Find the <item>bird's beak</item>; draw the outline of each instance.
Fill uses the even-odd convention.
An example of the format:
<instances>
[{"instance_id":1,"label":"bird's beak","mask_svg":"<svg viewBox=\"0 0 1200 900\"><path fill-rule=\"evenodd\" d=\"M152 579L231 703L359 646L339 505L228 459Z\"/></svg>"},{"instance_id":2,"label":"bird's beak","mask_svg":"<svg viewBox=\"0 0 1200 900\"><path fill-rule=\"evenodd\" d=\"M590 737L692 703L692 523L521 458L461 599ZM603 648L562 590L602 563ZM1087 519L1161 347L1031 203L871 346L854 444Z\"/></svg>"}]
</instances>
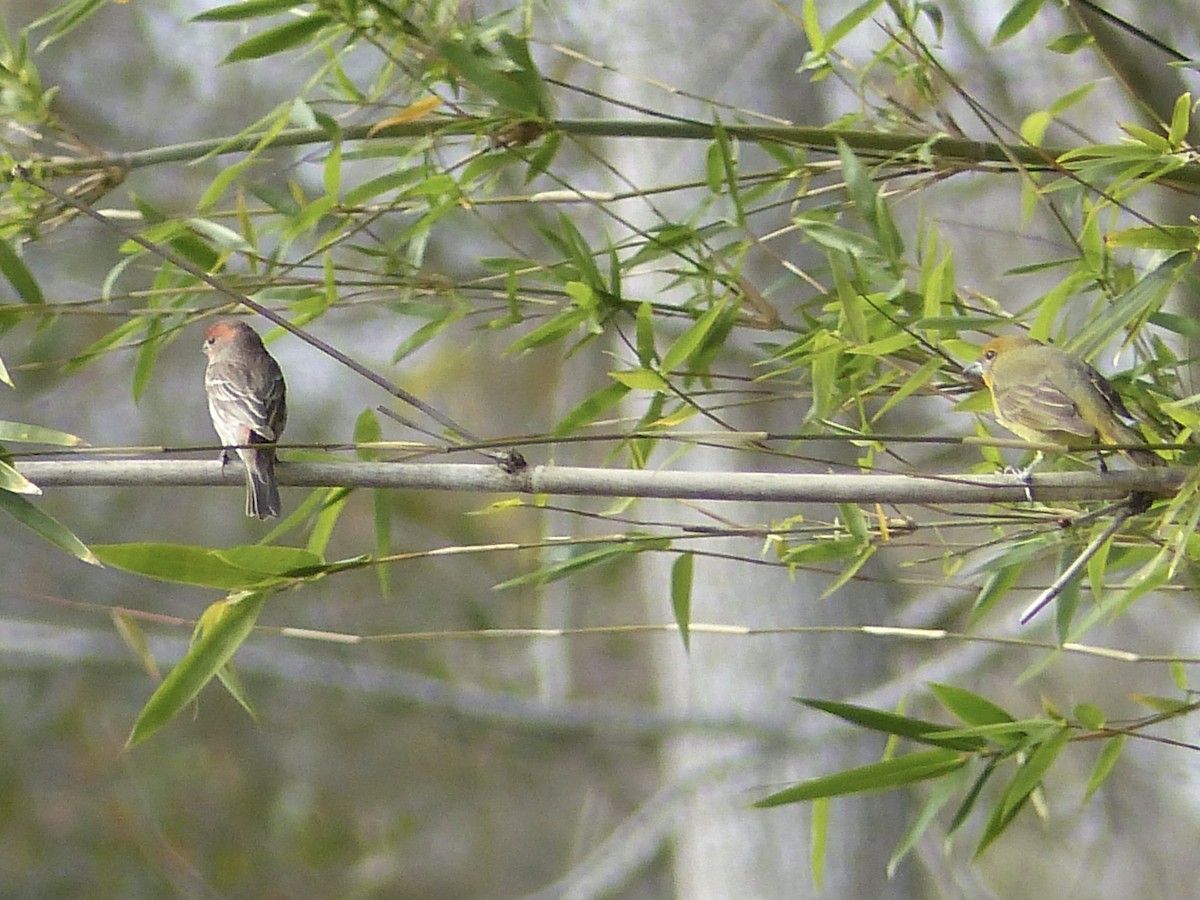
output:
<instances>
[{"instance_id":1,"label":"bird's beak","mask_svg":"<svg viewBox=\"0 0 1200 900\"><path fill-rule=\"evenodd\" d=\"M963 368L962 373L970 377L982 379L984 374L982 364L978 361Z\"/></svg>"}]
</instances>

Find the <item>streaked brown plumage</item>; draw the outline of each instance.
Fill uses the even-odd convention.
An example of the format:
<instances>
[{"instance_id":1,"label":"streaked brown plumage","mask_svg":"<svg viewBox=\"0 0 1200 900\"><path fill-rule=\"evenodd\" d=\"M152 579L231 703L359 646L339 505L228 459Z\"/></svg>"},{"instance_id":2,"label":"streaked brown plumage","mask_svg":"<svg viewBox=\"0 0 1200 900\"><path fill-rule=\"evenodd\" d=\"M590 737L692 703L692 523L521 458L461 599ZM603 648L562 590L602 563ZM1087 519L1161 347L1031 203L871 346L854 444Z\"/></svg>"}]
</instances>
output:
<instances>
[{"instance_id":1,"label":"streaked brown plumage","mask_svg":"<svg viewBox=\"0 0 1200 900\"><path fill-rule=\"evenodd\" d=\"M220 321L211 326L205 334L203 349L208 358L205 374L205 386L213 425L226 449L222 454L222 461L228 460L229 449L241 445L278 442L287 421L285 381L278 364L265 348L259 335L245 323L238 321ZM247 484L246 515L262 519L279 515L281 506L274 470L275 450L240 447L236 451L245 465Z\"/></svg>"}]
</instances>

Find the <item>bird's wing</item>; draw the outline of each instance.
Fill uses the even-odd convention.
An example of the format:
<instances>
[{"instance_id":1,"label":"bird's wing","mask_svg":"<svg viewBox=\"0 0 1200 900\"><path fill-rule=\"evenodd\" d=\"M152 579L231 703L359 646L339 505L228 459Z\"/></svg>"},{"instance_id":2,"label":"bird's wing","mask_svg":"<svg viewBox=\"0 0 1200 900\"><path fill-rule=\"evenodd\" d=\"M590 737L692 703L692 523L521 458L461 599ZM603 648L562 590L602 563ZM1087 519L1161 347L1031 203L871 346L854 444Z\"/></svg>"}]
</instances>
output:
<instances>
[{"instance_id":1,"label":"bird's wing","mask_svg":"<svg viewBox=\"0 0 1200 900\"><path fill-rule=\"evenodd\" d=\"M266 441L274 441L282 430L282 424L279 420L285 391L283 377L275 372L259 390L246 388L250 380L243 372L236 371L229 376L218 373L206 372L206 385L208 389L210 410L228 423L244 426Z\"/></svg>"},{"instance_id":2,"label":"bird's wing","mask_svg":"<svg viewBox=\"0 0 1200 900\"><path fill-rule=\"evenodd\" d=\"M1088 366L1088 379L1104 399L1113 413L1127 424L1134 424L1137 419L1129 412L1120 395L1109 381L1093 368Z\"/></svg>"},{"instance_id":3,"label":"bird's wing","mask_svg":"<svg viewBox=\"0 0 1200 900\"><path fill-rule=\"evenodd\" d=\"M1090 440L1096 437L1096 429L1082 418L1077 404L1048 378L1044 376L1030 383L1008 386L995 395L996 414L1002 423L1006 422L1037 432L1047 433L1056 432L1074 435Z\"/></svg>"}]
</instances>

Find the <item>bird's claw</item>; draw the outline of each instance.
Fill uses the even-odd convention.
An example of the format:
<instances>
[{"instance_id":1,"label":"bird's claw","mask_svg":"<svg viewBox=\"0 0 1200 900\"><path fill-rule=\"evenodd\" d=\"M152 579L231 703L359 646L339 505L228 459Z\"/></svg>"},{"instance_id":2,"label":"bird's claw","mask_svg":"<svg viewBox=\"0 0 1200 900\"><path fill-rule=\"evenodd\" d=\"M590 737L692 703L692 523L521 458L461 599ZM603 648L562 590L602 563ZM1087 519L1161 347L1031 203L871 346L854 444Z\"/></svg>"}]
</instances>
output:
<instances>
[{"instance_id":1,"label":"bird's claw","mask_svg":"<svg viewBox=\"0 0 1200 900\"><path fill-rule=\"evenodd\" d=\"M1034 503L1034 498L1032 494L1032 479L1033 465L1027 467L1005 466L1001 474L1016 476L1023 481L1026 500L1030 503Z\"/></svg>"}]
</instances>

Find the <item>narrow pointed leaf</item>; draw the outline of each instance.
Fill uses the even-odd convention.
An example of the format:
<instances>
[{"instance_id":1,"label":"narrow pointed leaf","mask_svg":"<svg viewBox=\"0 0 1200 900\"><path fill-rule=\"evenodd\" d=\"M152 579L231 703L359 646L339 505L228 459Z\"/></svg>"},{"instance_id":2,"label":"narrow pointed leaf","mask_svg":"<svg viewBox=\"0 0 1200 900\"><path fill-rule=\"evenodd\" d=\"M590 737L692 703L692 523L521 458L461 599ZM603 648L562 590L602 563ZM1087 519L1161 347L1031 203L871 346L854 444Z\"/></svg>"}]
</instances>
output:
<instances>
[{"instance_id":1,"label":"narrow pointed leaf","mask_svg":"<svg viewBox=\"0 0 1200 900\"><path fill-rule=\"evenodd\" d=\"M192 646L184 657L160 684L138 716L127 742L127 747L133 747L150 737L179 713L225 665L251 632L267 598L266 593L253 593L230 602L217 620Z\"/></svg>"},{"instance_id":2,"label":"narrow pointed leaf","mask_svg":"<svg viewBox=\"0 0 1200 900\"><path fill-rule=\"evenodd\" d=\"M680 631L685 651L690 651L690 621L692 592L694 569L694 556L689 552L680 555L672 567L671 578L671 596L674 615Z\"/></svg>"},{"instance_id":3,"label":"narrow pointed leaf","mask_svg":"<svg viewBox=\"0 0 1200 900\"><path fill-rule=\"evenodd\" d=\"M0 490L0 510L8 514L55 545L84 562L98 566L102 565L101 560L68 529L54 518L45 513L24 497L9 491Z\"/></svg>"},{"instance_id":4,"label":"narrow pointed leaf","mask_svg":"<svg viewBox=\"0 0 1200 900\"><path fill-rule=\"evenodd\" d=\"M884 791L921 781L941 777L966 765L970 757L950 750L934 749L910 754L852 769L831 775L812 779L773 794L755 803L754 807L765 808L822 798Z\"/></svg>"}]
</instances>

